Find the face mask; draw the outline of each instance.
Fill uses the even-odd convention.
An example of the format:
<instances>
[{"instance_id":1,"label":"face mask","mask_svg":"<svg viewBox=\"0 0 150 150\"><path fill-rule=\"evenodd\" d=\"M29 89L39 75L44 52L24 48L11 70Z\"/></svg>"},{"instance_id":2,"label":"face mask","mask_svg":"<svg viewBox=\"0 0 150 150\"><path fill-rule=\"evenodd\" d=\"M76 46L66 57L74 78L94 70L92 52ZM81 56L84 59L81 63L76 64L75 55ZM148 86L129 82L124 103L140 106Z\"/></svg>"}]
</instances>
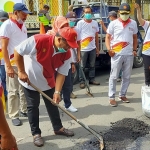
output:
<instances>
[{"instance_id":1,"label":"face mask","mask_svg":"<svg viewBox=\"0 0 150 150\"><path fill-rule=\"evenodd\" d=\"M0 22L0 27L3 23L4 22Z\"/></svg>"},{"instance_id":2,"label":"face mask","mask_svg":"<svg viewBox=\"0 0 150 150\"><path fill-rule=\"evenodd\" d=\"M19 24L23 24L24 22L23 23L22 19L18 19L17 21Z\"/></svg>"},{"instance_id":3,"label":"face mask","mask_svg":"<svg viewBox=\"0 0 150 150\"><path fill-rule=\"evenodd\" d=\"M69 25L70 27L74 27L75 26L75 22L73 21L69 21Z\"/></svg>"},{"instance_id":4,"label":"face mask","mask_svg":"<svg viewBox=\"0 0 150 150\"><path fill-rule=\"evenodd\" d=\"M63 53L65 53L67 51L63 48L58 48L58 52Z\"/></svg>"},{"instance_id":5,"label":"face mask","mask_svg":"<svg viewBox=\"0 0 150 150\"><path fill-rule=\"evenodd\" d=\"M124 21L127 21L128 20L130 15L129 14L125 15L120 14L120 18Z\"/></svg>"},{"instance_id":6,"label":"face mask","mask_svg":"<svg viewBox=\"0 0 150 150\"><path fill-rule=\"evenodd\" d=\"M89 20L92 19L92 14L88 13L84 15L85 19Z\"/></svg>"},{"instance_id":7,"label":"face mask","mask_svg":"<svg viewBox=\"0 0 150 150\"><path fill-rule=\"evenodd\" d=\"M109 22L113 21L109 19Z\"/></svg>"}]
</instances>

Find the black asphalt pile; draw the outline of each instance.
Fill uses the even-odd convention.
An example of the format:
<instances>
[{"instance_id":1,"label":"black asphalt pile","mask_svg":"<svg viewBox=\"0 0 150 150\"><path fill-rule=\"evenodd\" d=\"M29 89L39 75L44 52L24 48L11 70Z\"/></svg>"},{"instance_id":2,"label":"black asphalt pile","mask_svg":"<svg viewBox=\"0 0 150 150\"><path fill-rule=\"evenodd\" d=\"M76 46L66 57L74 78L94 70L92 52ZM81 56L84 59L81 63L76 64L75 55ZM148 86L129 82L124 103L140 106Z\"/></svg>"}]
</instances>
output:
<instances>
[{"instance_id":1,"label":"black asphalt pile","mask_svg":"<svg viewBox=\"0 0 150 150\"><path fill-rule=\"evenodd\" d=\"M136 119L130 118L125 118L122 120L118 121L114 123L111 123L111 128L107 131L105 133L101 134L103 137L105 146L105 150L125 150L127 146L137 139L138 137L142 137L149 133L150 129L150 126L145 123L142 121ZM99 150L99 144L96 138L92 138L92 139L83 143L84 144L80 146L81 148L81 150Z\"/></svg>"}]
</instances>

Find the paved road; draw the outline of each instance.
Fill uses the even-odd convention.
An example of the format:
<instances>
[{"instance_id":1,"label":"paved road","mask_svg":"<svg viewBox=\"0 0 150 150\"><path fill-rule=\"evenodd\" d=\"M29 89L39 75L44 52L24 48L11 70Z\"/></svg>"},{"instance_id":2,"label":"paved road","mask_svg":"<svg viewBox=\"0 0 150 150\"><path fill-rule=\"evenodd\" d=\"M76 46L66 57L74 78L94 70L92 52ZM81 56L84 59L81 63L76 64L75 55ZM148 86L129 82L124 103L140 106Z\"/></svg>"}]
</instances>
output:
<instances>
[{"instance_id":1,"label":"paved road","mask_svg":"<svg viewBox=\"0 0 150 150\"><path fill-rule=\"evenodd\" d=\"M141 107L141 86L144 85L144 79L143 68L139 68L137 69L133 69L131 80L131 84L128 90L127 98L128 97L132 103L126 104L118 101L118 107L114 108L109 105L108 100L108 80L106 80L109 76L108 71L98 71L97 69L96 80L101 82L101 86L91 86L94 96L94 98L90 97L85 94L85 89L80 90L79 85L74 85L74 93L79 97L72 101L74 106L78 108L79 112L73 114L84 123L92 127L96 130L100 132L106 130L110 128L110 123L115 122L124 118L143 118L143 115ZM61 111L60 112L61 117L64 127L72 130L76 133L74 137L70 138L59 136L54 135L51 124L48 117L45 107L41 99L40 112L40 125L45 143L45 147L39 148L35 147L32 142L33 141L32 137L30 133L30 129L27 118L22 118L23 125L19 127L12 126L10 118L8 120L9 124L13 133L17 139L18 143L19 150L40 150L38 149L45 150L75 150L79 149L79 145L83 142L93 137L94 136L90 134L84 129L69 117ZM117 97L120 87L120 83L117 83ZM150 123L149 119L145 120L149 125ZM147 140L145 146L150 144ZM143 148L140 150L148 150L148 148ZM63 102L61 102L60 106L63 106ZM134 146L134 142L132 146Z\"/></svg>"}]
</instances>

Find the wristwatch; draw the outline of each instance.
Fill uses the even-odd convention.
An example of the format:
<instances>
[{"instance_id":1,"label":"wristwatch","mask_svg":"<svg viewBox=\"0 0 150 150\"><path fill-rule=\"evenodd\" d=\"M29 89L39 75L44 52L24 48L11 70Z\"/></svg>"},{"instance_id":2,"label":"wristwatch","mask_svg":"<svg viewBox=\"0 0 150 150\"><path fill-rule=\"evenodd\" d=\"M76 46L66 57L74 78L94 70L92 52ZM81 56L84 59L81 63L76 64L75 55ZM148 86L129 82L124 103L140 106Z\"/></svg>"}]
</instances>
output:
<instances>
[{"instance_id":1,"label":"wristwatch","mask_svg":"<svg viewBox=\"0 0 150 150\"><path fill-rule=\"evenodd\" d=\"M62 94L58 91L53 92L56 94Z\"/></svg>"}]
</instances>

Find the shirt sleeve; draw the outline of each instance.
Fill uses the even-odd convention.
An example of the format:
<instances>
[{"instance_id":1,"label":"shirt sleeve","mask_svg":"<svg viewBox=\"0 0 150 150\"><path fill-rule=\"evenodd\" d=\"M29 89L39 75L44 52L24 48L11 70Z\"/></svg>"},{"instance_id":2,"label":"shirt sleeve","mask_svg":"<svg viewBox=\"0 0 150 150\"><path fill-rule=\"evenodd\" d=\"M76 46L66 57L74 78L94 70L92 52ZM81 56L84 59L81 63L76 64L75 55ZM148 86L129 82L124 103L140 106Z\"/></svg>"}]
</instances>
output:
<instances>
[{"instance_id":1,"label":"shirt sleeve","mask_svg":"<svg viewBox=\"0 0 150 150\"><path fill-rule=\"evenodd\" d=\"M80 41L81 40L80 33L77 27L75 27L74 30L76 31L77 35L77 41Z\"/></svg>"},{"instance_id":2,"label":"shirt sleeve","mask_svg":"<svg viewBox=\"0 0 150 150\"><path fill-rule=\"evenodd\" d=\"M35 49L36 45L35 41L34 36L31 36L31 37L27 39L20 44L16 47L15 46L15 50L22 56L27 55L32 55L36 54L36 47Z\"/></svg>"},{"instance_id":3,"label":"shirt sleeve","mask_svg":"<svg viewBox=\"0 0 150 150\"><path fill-rule=\"evenodd\" d=\"M145 31L145 33L147 29L150 24L150 22L149 21L145 21L143 26L142 26Z\"/></svg>"},{"instance_id":4,"label":"shirt sleeve","mask_svg":"<svg viewBox=\"0 0 150 150\"><path fill-rule=\"evenodd\" d=\"M76 53L75 55L76 51L76 48L75 50L73 49L69 50L71 51L71 55L72 61L70 62L76 63L77 58L76 57Z\"/></svg>"},{"instance_id":5,"label":"shirt sleeve","mask_svg":"<svg viewBox=\"0 0 150 150\"><path fill-rule=\"evenodd\" d=\"M81 34L82 26L81 27L82 21L81 23L82 20L78 22L76 26L76 30L78 30L78 33Z\"/></svg>"},{"instance_id":6,"label":"shirt sleeve","mask_svg":"<svg viewBox=\"0 0 150 150\"><path fill-rule=\"evenodd\" d=\"M46 13L46 17L50 22L51 18L50 15L48 14L50 13Z\"/></svg>"},{"instance_id":7,"label":"shirt sleeve","mask_svg":"<svg viewBox=\"0 0 150 150\"><path fill-rule=\"evenodd\" d=\"M0 37L3 38L10 38L12 34L11 31L10 24L7 22L9 21L5 22L1 25L0 30Z\"/></svg>"},{"instance_id":8,"label":"shirt sleeve","mask_svg":"<svg viewBox=\"0 0 150 150\"><path fill-rule=\"evenodd\" d=\"M115 21L109 23L109 24L106 32L111 35L115 34L114 33L113 22Z\"/></svg>"},{"instance_id":9,"label":"shirt sleeve","mask_svg":"<svg viewBox=\"0 0 150 150\"><path fill-rule=\"evenodd\" d=\"M67 76L68 74L68 72L71 67L70 63L71 65L71 56L69 59L65 60L63 65L58 68L57 72L63 75Z\"/></svg>"}]
</instances>

